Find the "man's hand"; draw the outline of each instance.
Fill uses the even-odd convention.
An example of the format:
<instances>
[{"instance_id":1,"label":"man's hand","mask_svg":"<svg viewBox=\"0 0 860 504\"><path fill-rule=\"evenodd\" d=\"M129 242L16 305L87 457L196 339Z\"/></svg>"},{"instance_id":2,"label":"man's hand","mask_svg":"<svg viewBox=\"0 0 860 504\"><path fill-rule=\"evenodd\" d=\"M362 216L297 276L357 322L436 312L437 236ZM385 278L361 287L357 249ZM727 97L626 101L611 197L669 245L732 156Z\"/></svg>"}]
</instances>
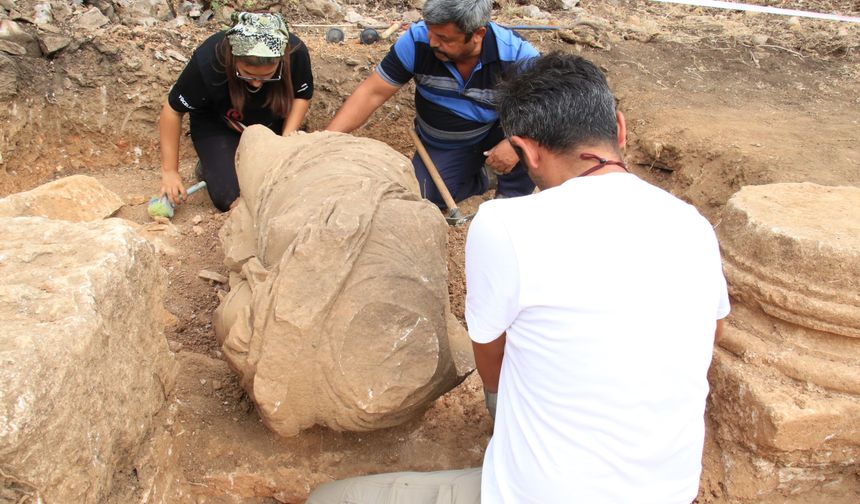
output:
<instances>
[{"instance_id":1,"label":"man's hand","mask_svg":"<svg viewBox=\"0 0 860 504\"><path fill-rule=\"evenodd\" d=\"M187 193L182 181L181 177L177 171L162 171L162 177L161 194L166 195L173 204L177 205L184 201L187 197Z\"/></svg>"},{"instance_id":2,"label":"man's hand","mask_svg":"<svg viewBox=\"0 0 860 504\"><path fill-rule=\"evenodd\" d=\"M498 174L508 174L514 167L518 163L519 159L511 144L507 139L503 139L502 141L490 150L485 152L484 155L487 156L486 163L492 170Z\"/></svg>"}]
</instances>

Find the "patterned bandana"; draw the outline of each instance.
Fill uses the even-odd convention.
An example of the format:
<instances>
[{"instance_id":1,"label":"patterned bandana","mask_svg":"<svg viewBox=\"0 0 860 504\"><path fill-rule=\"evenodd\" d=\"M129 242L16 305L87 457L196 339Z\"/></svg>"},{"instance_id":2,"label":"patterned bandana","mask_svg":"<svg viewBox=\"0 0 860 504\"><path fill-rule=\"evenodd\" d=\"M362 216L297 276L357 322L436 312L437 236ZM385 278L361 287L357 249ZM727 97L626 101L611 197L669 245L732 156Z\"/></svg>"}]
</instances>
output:
<instances>
[{"instance_id":1,"label":"patterned bandana","mask_svg":"<svg viewBox=\"0 0 860 504\"><path fill-rule=\"evenodd\" d=\"M234 56L282 57L286 47L289 35L286 24L279 14L241 12L232 14L235 25L226 32Z\"/></svg>"}]
</instances>

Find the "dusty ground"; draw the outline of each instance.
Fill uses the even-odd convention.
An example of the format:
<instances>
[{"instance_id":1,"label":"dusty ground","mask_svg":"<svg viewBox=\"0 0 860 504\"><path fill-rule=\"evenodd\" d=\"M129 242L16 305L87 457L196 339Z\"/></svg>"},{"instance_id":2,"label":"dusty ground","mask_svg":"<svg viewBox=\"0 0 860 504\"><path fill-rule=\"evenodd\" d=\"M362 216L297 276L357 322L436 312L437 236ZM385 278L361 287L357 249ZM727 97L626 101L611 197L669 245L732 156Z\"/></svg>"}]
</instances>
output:
<instances>
[{"instance_id":1,"label":"dusty ground","mask_svg":"<svg viewBox=\"0 0 860 504\"><path fill-rule=\"evenodd\" d=\"M434 404L422 417L400 427L370 434L345 434L316 428L293 439L278 439L265 430L221 357L210 320L224 286L197 277L202 269L226 274L216 234L225 217L217 213L203 194L195 195L166 228L149 224L143 201L159 187L155 125L159 103L182 64L151 59L153 51L174 47L186 54L213 29L188 27L142 31L120 27L53 61L19 62L31 84L0 117L4 123L4 164L0 164L0 196L58 177L80 172L94 175L128 202L118 216L142 224L161 246L171 284L165 306L173 314L165 333L180 357L181 370L174 398L175 420L170 427L176 438L187 491L200 502L250 502L299 502L311 487L326 480L368 472L441 469L478 465L492 426L483 409L479 380L473 377ZM575 51L599 63L607 73L631 128L627 156L637 174L697 205L716 226L726 199L742 185L784 181L811 181L825 185L860 185L860 66L858 25L687 8L653 2L583 2L580 17L596 25L566 32L523 32L541 50ZM386 45L361 46L353 39L339 46L325 44L322 30L295 29L311 49L317 89L306 127L310 130L322 129L344 99L386 53ZM358 134L383 140L404 153L411 152L407 130L413 115L410 87L384 106ZM462 264L465 229L452 229L449 236L452 308L462 318L463 302ZM726 503L720 483L719 446L708 442L699 503ZM766 4L860 16L860 5L851 1L779 1ZM367 12L380 20L394 16L393 2L372 2ZM537 24L517 17L515 2L501 2L500 16L513 23ZM195 157L186 139L182 169L189 181ZM115 86L109 113L97 98L102 86ZM32 107L29 118L11 113L11 107ZM573 15L554 12L552 22L572 22ZM474 209L480 197L465 205Z\"/></svg>"}]
</instances>

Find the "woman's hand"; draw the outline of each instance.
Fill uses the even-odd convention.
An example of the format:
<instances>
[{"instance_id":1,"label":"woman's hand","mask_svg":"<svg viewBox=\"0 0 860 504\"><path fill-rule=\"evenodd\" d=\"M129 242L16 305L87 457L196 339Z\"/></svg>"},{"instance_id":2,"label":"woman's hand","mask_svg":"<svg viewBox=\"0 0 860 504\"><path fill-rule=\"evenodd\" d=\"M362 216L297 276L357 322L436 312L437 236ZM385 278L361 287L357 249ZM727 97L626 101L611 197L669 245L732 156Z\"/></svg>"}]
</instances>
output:
<instances>
[{"instance_id":1,"label":"woman's hand","mask_svg":"<svg viewBox=\"0 0 860 504\"><path fill-rule=\"evenodd\" d=\"M162 171L162 177L161 194L167 196L174 205L178 205L183 202L184 202L187 197L187 193L182 181L182 179L178 171Z\"/></svg>"}]
</instances>

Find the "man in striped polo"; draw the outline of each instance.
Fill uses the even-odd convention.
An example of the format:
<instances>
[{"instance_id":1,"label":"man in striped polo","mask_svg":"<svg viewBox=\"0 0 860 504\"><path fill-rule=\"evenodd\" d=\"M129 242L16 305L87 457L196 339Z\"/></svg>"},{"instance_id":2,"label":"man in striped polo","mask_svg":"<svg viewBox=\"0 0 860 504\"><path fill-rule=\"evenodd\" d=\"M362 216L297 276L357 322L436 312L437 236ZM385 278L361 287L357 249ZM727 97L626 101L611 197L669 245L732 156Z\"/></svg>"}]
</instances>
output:
<instances>
[{"instance_id":1,"label":"man in striped polo","mask_svg":"<svg viewBox=\"0 0 860 504\"><path fill-rule=\"evenodd\" d=\"M416 129L453 198L458 201L486 191L489 183L483 165L499 174L497 197L512 197L531 194L535 187L503 133L498 120L494 88L504 71L518 61L539 56L537 50L517 34L490 21L492 0L427 0L423 9L424 20L413 24L396 42L372 75L359 85L325 129L332 131L350 132L364 124L370 115L411 79L415 79ZM423 196L441 207L443 202L420 157L415 155L412 161Z\"/></svg>"}]
</instances>

